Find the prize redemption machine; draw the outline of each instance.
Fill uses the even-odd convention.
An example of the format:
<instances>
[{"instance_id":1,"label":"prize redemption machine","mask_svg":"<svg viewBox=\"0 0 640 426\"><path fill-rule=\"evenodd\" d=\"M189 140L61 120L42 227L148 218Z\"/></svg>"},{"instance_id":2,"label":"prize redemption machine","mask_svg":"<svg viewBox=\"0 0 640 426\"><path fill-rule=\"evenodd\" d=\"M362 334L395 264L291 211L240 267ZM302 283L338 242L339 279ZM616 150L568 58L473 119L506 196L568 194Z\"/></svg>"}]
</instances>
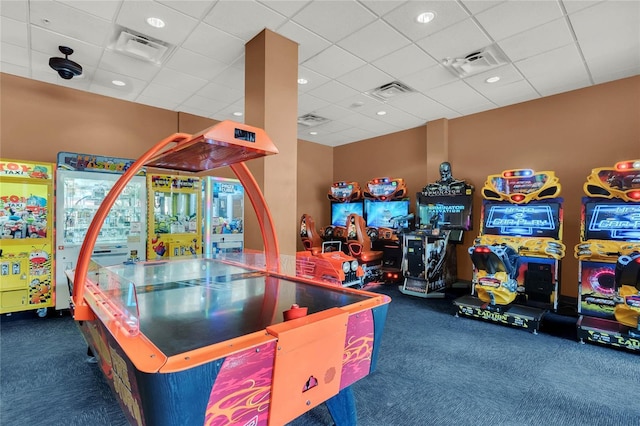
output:
<instances>
[{"instance_id":1,"label":"prize redemption machine","mask_svg":"<svg viewBox=\"0 0 640 426\"><path fill-rule=\"evenodd\" d=\"M456 245L463 241L463 232L472 229L472 207L474 187L463 180L454 179L451 173L451 165L446 161L440 165L441 180L427 184L416 196L417 215L415 231L403 234L403 268L404 282L400 289L403 294L427 298L441 298L445 296L444 290L457 282L457 264Z\"/></svg>"},{"instance_id":2,"label":"prize redemption machine","mask_svg":"<svg viewBox=\"0 0 640 426\"><path fill-rule=\"evenodd\" d=\"M366 221L366 233L371 240L372 250L382 252L382 262L379 276L382 281L388 283L400 282L402 278L401 266L402 262L402 248L401 233L409 228L409 223L413 217L409 212L410 204L404 179L400 178L379 177L368 181L364 192L365 202L364 206Z\"/></svg>"},{"instance_id":3,"label":"prize redemption machine","mask_svg":"<svg viewBox=\"0 0 640 426\"><path fill-rule=\"evenodd\" d=\"M200 217L202 210L201 202L202 198L201 177L189 175L172 175L151 173L147 175L148 197L148 213L149 235L147 243L147 258L152 259L163 259L191 257L202 254L202 225Z\"/></svg>"},{"instance_id":4,"label":"prize redemption machine","mask_svg":"<svg viewBox=\"0 0 640 426\"><path fill-rule=\"evenodd\" d=\"M640 332L638 320L640 313L640 160L618 162L612 167L594 169L583 186L587 197L583 198L581 220L581 242L575 247L575 254L579 261L579 304L578 337L581 342L587 341L640 351Z\"/></svg>"},{"instance_id":5,"label":"prize redemption machine","mask_svg":"<svg viewBox=\"0 0 640 426\"><path fill-rule=\"evenodd\" d=\"M202 178L203 196L203 253L208 257L214 257L220 253L227 253L242 252L244 244L244 189L239 180L207 176Z\"/></svg>"},{"instance_id":6,"label":"prize redemption machine","mask_svg":"<svg viewBox=\"0 0 640 426\"><path fill-rule=\"evenodd\" d=\"M558 283L560 261L566 251L562 240L562 199L558 197L561 188L558 179L552 171L536 172L528 169L506 170L500 175L490 175L482 189L483 200L480 234L469 251L474 268L472 294L456 299L457 314L528 329L536 334L543 316L548 310L557 308Z\"/></svg>"},{"instance_id":7,"label":"prize redemption machine","mask_svg":"<svg viewBox=\"0 0 640 426\"><path fill-rule=\"evenodd\" d=\"M61 152L57 155L56 214L56 296L56 310L69 309L70 294L66 271L75 269L81 246L94 215L102 202L120 176L133 164L133 160L77 153ZM92 256L99 263L104 266L146 259L146 188L145 173L142 169L129 183L122 192L106 219L97 240Z\"/></svg>"},{"instance_id":8,"label":"prize redemption machine","mask_svg":"<svg viewBox=\"0 0 640 426\"><path fill-rule=\"evenodd\" d=\"M52 226L53 222L54 176L54 164L45 163L0 159L0 314L31 310L35 310L40 317L46 316L48 308L54 306L54 251Z\"/></svg>"},{"instance_id":9,"label":"prize redemption machine","mask_svg":"<svg viewBox=\"0 0 640 426\"><path fill-rule=\"evenodd\" d=\"M163 140L143 155L122 176L100 206L90 226L73 277L73 315L131 424L162 425L283 425L325 401L337 425L355 425L357 420L352 384L375 370L389 299L386 295L327 285L312 280L283 275L274 225L262 193L244 161L278 153L276 148L263 130L239 123L224 121L196 135L175 134ZM256 213L265 248L264 252L246 251L211 257L170 258L103 267L91 262L93 247L106 217L125 185L143 166L197 174L228 165L242 184ZM158 197L158 209L172 215L177 213L161 203Z\"/></svg>"}]
</instances>

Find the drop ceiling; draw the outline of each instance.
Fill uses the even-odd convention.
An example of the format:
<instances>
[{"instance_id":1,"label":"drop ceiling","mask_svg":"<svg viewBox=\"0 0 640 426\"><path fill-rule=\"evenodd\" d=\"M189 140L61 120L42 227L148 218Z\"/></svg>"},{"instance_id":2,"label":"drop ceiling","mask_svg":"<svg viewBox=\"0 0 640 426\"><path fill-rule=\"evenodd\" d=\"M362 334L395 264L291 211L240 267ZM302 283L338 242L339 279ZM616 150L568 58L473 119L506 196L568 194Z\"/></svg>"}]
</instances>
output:
<instances>
[{"instance_id":1,"label":"drop ceiling","mask_svg":"<svg viewBox=\"0 0 640 426\"><path fill-rule=\"evenodd\" d=\"M2 0L0 7L1 25L0 72L156 107L222 120L242 121L244 106L244 44L265 28L299 43L299 77L308 81L299 85L298 117L315 117L298 124L298 138L332 147L420 126L433 119L455 118L640 74L640 1L550 0L487 1L313 0L126 1ZM68 58L83 66L83 75L64 81L48 64L50 56L62 56L57 46L70 46L75 52ZM419 12L433 11L436 17L425 25L416 21ZM153 28L145 22L148 17L162 18L165 28ZM486 83L487 77L501 77L496 83ZM113 80L124 82L125 86L114 86Z\"/></svg>"}]
</instances>

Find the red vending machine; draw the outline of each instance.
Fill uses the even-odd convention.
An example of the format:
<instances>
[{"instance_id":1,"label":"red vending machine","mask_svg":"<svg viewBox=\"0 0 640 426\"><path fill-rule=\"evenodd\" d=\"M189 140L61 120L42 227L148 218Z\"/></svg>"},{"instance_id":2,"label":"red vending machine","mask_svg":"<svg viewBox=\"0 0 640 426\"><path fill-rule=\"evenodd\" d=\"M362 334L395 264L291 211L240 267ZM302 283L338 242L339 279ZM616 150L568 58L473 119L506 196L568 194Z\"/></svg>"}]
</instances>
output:
<instances>
[{"instance_id":1,"label":"red vending machine","mask_svg":"<svg viewBox=\"0 0 640 426\"><path fill-rule=\"evenodd\" d=\"M44 317L49 307L55 304L53 272L54 265L53 230L54 164L46 163L0 159L0 276L0 314L30 310L37 310L39 316Z\"/></svg>"}]
</instances>

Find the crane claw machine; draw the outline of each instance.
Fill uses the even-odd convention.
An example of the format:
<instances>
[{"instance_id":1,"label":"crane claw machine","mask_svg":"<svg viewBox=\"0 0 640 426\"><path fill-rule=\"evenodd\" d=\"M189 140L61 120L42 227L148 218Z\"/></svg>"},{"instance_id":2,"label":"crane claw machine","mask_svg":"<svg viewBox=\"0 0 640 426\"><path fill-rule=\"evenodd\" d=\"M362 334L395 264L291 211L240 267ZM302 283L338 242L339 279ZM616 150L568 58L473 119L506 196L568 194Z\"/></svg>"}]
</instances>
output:
<instances>
[{"instance_id":1,"label":"crane claw machine","mask_svg":"<svg viewBox=\"0 0 640 426\"><path fill-rule=\"evenodd\" d=\"M203 188L203 252L206 257L213 257L225 253L238 253L243 251L244 243L244 189L241 182L237 179L208 176L202 178Z\"/></svg>"},{"instance_id":2,"label":"crane claw machine","mask_svg":"<svg viewBox=\"0 0 640 426\"><path fill-rule=\"evenodd\" d=\"M117 180L132 164L133 160L127 159L69 152L59 152L57 160L57 165L56 208L57 226L56 241L57 255L56 272L57 294L55 306L57 310L69 308L70 295L65 271L74 269L89 226L98 208ZM93 257L97 259L104 265L113 265L125 262L131 262L145 259L146 228L146 191L145 170L143 169L133 178L119 196L113 208L105 220L93 251Z\"/></svg>"},{"instance_id":3,"label":"crane claw machine","mask_svg":"<svg viewBox=\"0 0 640 426\"><path fill-rule=\"evenodd\" d=\"M46 316L47 311L55 302L53 274L54 264L53 230L54 164L16 160L0 159L0 314L20 311L35 310L41 318Z\"/></svg>"}]
</instances>

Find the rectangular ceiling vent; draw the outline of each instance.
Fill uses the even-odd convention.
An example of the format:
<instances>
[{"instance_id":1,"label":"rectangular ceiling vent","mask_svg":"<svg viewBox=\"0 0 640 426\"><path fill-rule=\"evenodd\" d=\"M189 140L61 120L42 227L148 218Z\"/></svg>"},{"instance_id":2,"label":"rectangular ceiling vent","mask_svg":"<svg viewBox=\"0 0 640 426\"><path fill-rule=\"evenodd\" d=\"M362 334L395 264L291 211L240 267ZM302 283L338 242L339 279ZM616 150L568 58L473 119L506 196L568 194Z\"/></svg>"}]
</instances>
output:
<instances>
[{"instance_id":1,"label":"rectangular ceiling vent","mask_svg":"<svg viewBox=\"0 0 640 426\"><path fill-rule=\"evenodd\" d=\"M297 122L300 125L308 127L313 127L325 123L329 121L329 119L310 113L309 113L302 116L298 117Z\"/></svg>"},{"instance_id":2,"label":"rectangular ceiling vent","mask_svg":"<svg viewBox=\"0 0 640 426\"><path fill-rule=\"evenodd\" d=\"M496 67L506 63L506 57L495 44L490 46L467 54L459 58L453 58L447 57L442 62L445 67L455 75L462 78L482 72Z\"/></svg>"},{"instance_id":3,"label":"rectangular ceiling vent","mask_svg":"<svg viewBox=\"0 0 640 426\"><path fill-rule=\"evenodd\" d=\"M157 64L160 64L170 51L170 45L162 41L153 39L147 36L136 34L131 31L126 29L122 29L119 34L113 48L117 51L139 59Z\"/></svg>"},{"instance_id":4,"label":"rectangular ceiling vent","mask_svg":"<svg viewBox=\"0 0 640 426\"><path fill-rule=\"evenodd\" d=\"M414 90L405 84L396 80L391 82L380 86L364 93L380 101L385 102L390 99L404 94L414 92Z\"/></svg>"}]
</instances>

